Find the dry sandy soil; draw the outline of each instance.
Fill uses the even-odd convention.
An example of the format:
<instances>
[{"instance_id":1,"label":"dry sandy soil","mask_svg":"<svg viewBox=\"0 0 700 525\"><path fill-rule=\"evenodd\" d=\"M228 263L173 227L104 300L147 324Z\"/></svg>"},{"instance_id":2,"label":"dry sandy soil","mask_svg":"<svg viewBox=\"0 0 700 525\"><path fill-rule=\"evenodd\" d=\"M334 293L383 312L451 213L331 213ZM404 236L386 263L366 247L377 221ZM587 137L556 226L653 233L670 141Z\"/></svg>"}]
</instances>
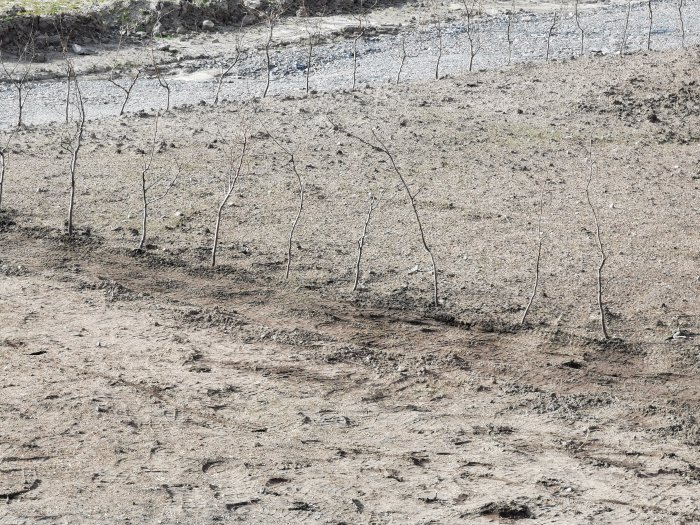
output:
<instances>
[{"instance_id":1,"label":"dry sandy soil","mask_svg":"<svg viewBox=\"0 0 700 525\"><path fill-rule=\"evenodd\" d=\"M61 125L31 128L18 136L7 175L0 240L0 523L492 523L523 519L530 523L700 523L700 252L700 76L698 48L683 52L580 59L380 89L179 109L161 117L152 177L169 177L174 160L182 169L172 192L152 207L148 250L136 251L140 226L140 168L155 126L153 113L89 122L79 171L75 238L61 233L67 202L67 155L60 152ZM441 306L430 307L432 277L407 198L385 156L340 132L342 126L369 140L377 127L412 188L439 271ZM218 268L207 267L216 207L222 197L228 152L237 157L244 132L250 137L242 178L224 216ZM612 340L601 339L596 297L598 256L594 221L586 197L589 142L592 138L595 167L590 188L608 258L603 275L603 297ZM298 191L287 157L270 135L292 150L307 191L293 245L290 280L283 282L287 236L297 211ZM369 226L360 292L351 293L356 249L371 191L382 198ZM533 287L540 195L543 199L540 285L525 326L518 323Z\"/></svg>"}]
</instances>

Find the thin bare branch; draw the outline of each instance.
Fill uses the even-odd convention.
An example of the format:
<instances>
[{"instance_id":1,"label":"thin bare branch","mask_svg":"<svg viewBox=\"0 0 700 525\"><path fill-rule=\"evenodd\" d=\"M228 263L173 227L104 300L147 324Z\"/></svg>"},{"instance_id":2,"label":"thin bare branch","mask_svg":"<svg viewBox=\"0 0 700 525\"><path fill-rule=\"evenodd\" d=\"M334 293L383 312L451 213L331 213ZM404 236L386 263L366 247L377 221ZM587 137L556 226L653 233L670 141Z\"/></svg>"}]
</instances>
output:
<instances>
[{"instance_id":1,"label":"thin bare branch","mask_svg":"<svg viewBox=\"0 0 700 525\"><path fill-rule=\"evenodd\" d=\"M373 213L379 205L379 198L375 198L371 193L370 195L368 212L365 220L362 234L358 241L358 257L356 263L355 274L355 278L353 287L353 291L357 291L361 273L361 263L363 254L363 250L368 233L369 224Z\"/></svg>"},{"instance_id":2,"label":"thin bare branch","mask_svg":"<svg viewBox=\"0 0 700 525\"><path fill-rule=\"evenodd\" d=\"M530 310L536 296L539 284L540 274L540 267L543 239L542 224L545 188L546 181L541 190L539 206L539 215L537 232L538 242L538 246L535 267L535 280L530 298L521 319L521 325L523 325Z\"/></svg>"},{"instance_id":3,"label":"thin bare branch","mask_svg":"<svg viewBox=\"0 0 700 525\"><path fill-rule=\"evenodd\" d=\"M596 239L600 255L600 262L597 271L597 299L602 330L603 335L606 340L610 338L607 328L606 318L602 290L603 284L602 280L603 270L607 260L607 257L602 240L600 224L597 211L591 200L590 192L590 188L593 178L595 167L593 156L592 140L591 140L589 152L589 160L590 168L588 181L586 187L586 197L593 216L596 230Z\"/></svg>"},{"instance_id":4,"label":"thin bare branch","mask_svg":"<svg viewBox=\"0 0 700 525\"><path fill-rule=\"evenodd\" d=\"M628 0L628 3L626 15L624 28L619 51L620 57L624 54L626 46L627 37L630 17L632 5L631 0Z\"/></svg>"},{"instance_id":5,"label":"thin bare branch","mask_svg":"<svg viewBox=\"0 0 700 525\"><path fill-rule=\"evenodd\" d=\"M415 217L423 247L427 253L431 261L433 276L433 306L439 306L438 275L438 271L435 259L432 251L427 242L423 226L420 217L416 201L417 193L412 192L396 162L394 156L378 135L375 130L371 130L376 143L371 142L345 129L329 120L333 126L334 130L340 131L349 137L354 139L370 147L374 150L384 153L388 158L391 164L393 170L399 178L402 186L407 195Z\"/></svg>"},{"instance_id":6,"label":"thin bare branch","mask_svg":"<svg viewBox=\"0 0 700 525\"><path fill-rule=\"evenodd\" d=\"M216 264L216 257L218 246L221 219L224 208L234 191L242 170L248 139L247 131L244 131L243 143L237 167L231 162L229 162L228 172L228 179L226 191L223 199L218 209L216 218L211 264L213 268Z\"/></svg>"}]
</instances>

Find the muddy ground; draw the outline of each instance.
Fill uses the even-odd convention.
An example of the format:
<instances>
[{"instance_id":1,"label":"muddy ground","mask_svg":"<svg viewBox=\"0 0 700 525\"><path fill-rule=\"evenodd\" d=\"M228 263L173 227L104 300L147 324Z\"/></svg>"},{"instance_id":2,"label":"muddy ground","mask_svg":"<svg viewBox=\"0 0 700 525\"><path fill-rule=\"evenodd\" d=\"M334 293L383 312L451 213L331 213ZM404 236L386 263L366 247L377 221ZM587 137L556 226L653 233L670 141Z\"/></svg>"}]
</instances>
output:
<instances>
[{"instance_id":1,"label":"muddy ground","mask_svg":"<svg viewBox=\"0 0 700 525\"><path fill-rule=\"evenodd\" d=\"M409 85L183 108L160 117L152 178L179 175L171 193L151 207L147 250L139 252L141 171L157 119L149 112L89 122L79 166L75 237L65 236L68 156L58 147L67 130L59 124L30 128L16 136L3 197L0 262L0 523L486 523L527 519L529 523L695 523L700 521L700 383L700 235L696 224L700 200L700 81L698 48L683 51L592 58L513 68ZM387 144L413 192L438 268L441 306L431 307L432 275L405 192L385 155L342 133L342 127L371 142L373 128ZM242 177L224 214L218 267L208 268L215 211L222 197L228 159L236 161L244 135L248 142ZM603 274L603 301L612 340L602 339L596 297L598 258L594 220L586 197L591 139L594 164L590 193L608 258ZM359 292L351 292L357 240L364 224L369 192L382 198L369 226ZM307 197L292 246L291 275L284 281L288 236L300 197L288 155L273 138L294 154ZM519 323L534 283L540 204L543 234L539 287L525 326Z\"/></svg>"}]
</instances>

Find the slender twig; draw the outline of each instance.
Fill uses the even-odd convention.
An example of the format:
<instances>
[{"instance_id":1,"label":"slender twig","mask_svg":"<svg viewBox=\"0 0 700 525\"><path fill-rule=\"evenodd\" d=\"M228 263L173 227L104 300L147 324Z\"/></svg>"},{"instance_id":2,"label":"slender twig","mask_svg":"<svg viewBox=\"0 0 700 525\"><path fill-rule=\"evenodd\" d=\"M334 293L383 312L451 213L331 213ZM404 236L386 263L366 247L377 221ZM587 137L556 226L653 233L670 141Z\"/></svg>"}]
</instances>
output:
<instances>
[{"instance_id":1,"label":"slender twig","mask_svg":"<svg viewBox=\"0 0 700 525\"><path fill-rule=\"evenodd\" d=\"M279 141L268 129L267 133L274 143L289 156L289 163L297 180L299 189L299 204L297 213L290 230L288 240L287 261L284 280L288 280L291 267L293 238L303 210L305 194L305 186L298 170L295 157L293 152Z\"/></svg>"},{"instance_id":2,"label":"slender twig","mask_svg":"<svg viewBox=\"0 0 700 525\"><path fill-rule=\"evenodd\" d=\"M177 179L181 171L181 167L179 163L175 162L176 169L175 174L161 194L155 197L149 197L148 192L165 182L165 176L154 180L148 184L148 176L152 168L153 162L158 141L158 127L160 114L156 113L152 143L149 151L144 153L145 158L141 174L141 182L142 202L143 206L142 213L142 233L139 244L138 250L143 250L145 246L147 237L147 228L148 210L149 206L166 197L174 186Z\"/></svg>"},{"instance_id":3,"label":"slender twig","mask_svg":"<svg viewBox=\"0 0 700 525\"><path fill-rule=\"evenodd\" d=\"M3 192L6 179L7 169L9 165L10 148L16 129L14 127L7 135L7 139L2 146L0 144L0 212L2 209L2 204Z\"/></svg>"},{"instance_id":4,"label":"slender twig","mask_svg":"<svg viewBox=\"0 0 700 525\"><path fill-rule=\"evenodd\" d=\"M401 39L400 64L396 80L396 85L399 85L402 73L407 56L406 45L406 38L405 34L401 34Z\"/></svg>"},{"instance_id":5,"label":"slender twig","mask_svg":"<svg viewBox=\"0 0 700 525\"><path fill-rule=\"evenodd\" d=\"M602 291L602 278L603 270L607 260L606 254L602 240L600 224L597 212L591 201L590 192L590 187L593 178L595 167L593 159L592 141L591 141L589 153L589 158L590 167L589 176L586 188L586 197L594 219L596 230L596 238L600 254L600 262L597 271L597 299L602 330L603 335L606 340L610 338L608 333Z\"/></svg>"},{"instance_id":6,"label":"slender twig","mask_svg":"<svg viewBox=\"0 0 700 525\"><path fill-rule=\"evenodd\" d=\"M307 23L306 29L308 36L308 52L307 56L306 79L306 93L309 94L310 90L310 78L312 70L312 61L314 48L320 39L320 28L317 24L312 30Z\"/></svg>"},{"instance_id":7,"label":"slender twig","mask_svg":"<svg viewBox=\"0 0 700 525\"><path fill-rule=\"evenodd\" d=\"M75 106L78 112L77 118L75 122L75 130L71 135L67 135L63 140L61 145L62 149L68 153L71 159L69 168L70 184L69 202L67 228L68 236L73 235L73 223L76 183L76 176L79 154L81 148L86 120L83 96L78 81L72 62L66 58L67 66L69 70L69 76L73 78Z\"/></svg>"},{"instance_id":8,"label":"slender twig","mask_svg":"<svg viewBox=\"0 0 700 525\"><path fill-rule=\"evenodd\" d=\"M684 22L683 13L684 0L678 0L678 10L679 14L680 24L682 43L682 49L686 48L685 47L685 26Z\"/></svg>"},{"instance_id":9,"label":"slender twig","mask_svg":"<svg viewBox=\"0 0 700 525\"><path fill-rule=\"evenodd\" d=\"M271 73L272 65L271 67L270 47L272 42L273 36L274 27L276 22L274 15L270 13L267 19L268 27L269 31L268 33L268 37L265 44L266 68L266 86L263 94L263 98L267 96L269 89L271 81Z\"/></svg>"},{"instance_id":10,"label":"slender twig","mask_svg":"<svg viewBox=\"0 0 700 525\"><path fill-rule=\"evenodd\" d=\"M550 51L550 42L555 30L558 17L558 13L555 11L553 14L552 22L549 28L547 40L546 57L545 62L549 61Z\"/></svg>"},{"instance_id":11,"label":"slender twig","mask_svg":"<svg viewBox=\"0 0 700 525\"><path fill-rule=\"evenodd\" d=\"M243 40L240 33L236 38L235 48L236 52L234 59L228 66L222 65L220 73L218 77L216 90L213 104L218 106L221 89L225 78L239 62L243 54L243 49L242 44Z\"/></svg>"},{"instance_id":12,"label":"slender twig","mask_svg":"<svg viewBox=\"0 0 700 525\"><path fill-rule=\"evenodd\" d=\"M438 14L436 21L436 27L438 42L438 52L436 60L435 71L435 79L438 80L439 78L440 65L442 57L443 51L443 41L442 22Z\"/></svg>"},{"instance_id":13,"label":"slender twig","mask_svg":"<svg viewBox=\"0 0 700 525\"><path fill-rule=\"evenodd\" d=\"M396 162L394 156L378 135L375 130L371 130L376 144L369 141L331 122L335 130L339 130L346 135L370 147L376 151L384 153L388 158L391 164L393 170L398 176L407 195L415 217L419 231L423 247L430 258L433 272L433 306L439 306L438 275L438 271L433 253L427 242L423 226L420 217L416 201L417 193L412 192Z\"/></svg>"},{"instance_id":14,"label":"slender twig","mask_svg":"<svg viewBox=\"0 0 700 525\"><path fill-rule=\"evenodd\" d=\"M361 263L363 252L363 250L368 233L369 224L373 213L379 205L379 199L370 194L369 207L364 223L363 231L361 236L358 240L358 254L355 271L355 278L353 288L353 292L358 289L361 272Z\"/></svg>"},{"instance_id":15,"label":"slender twig","mask_svg":"<svg viewBox=\"0 0 700 525\"><path fill-rule=\"evenodd\" d=\"M469 7L467 0L463 0L466 12L466 18L467 16L466 25L467 36L469 43L469 53L470 55L468 69L471 72L473 68L473 63L474 59L480 50L481 48L481 41L480 36L474 25L473 19L476 14L475 5L475 0L472 0L472 4Z\"/></svg>"},{"instance_id":16,"label":"slender twig","mask_svg":"<svg viewBox=\"0 0 700 525\"><path fill-rule=\"evenodd\" d=\"M2 50L0 47L0 65L8 79L12 84L17 92L18 111L17 120L17 127L20 128L24 125L23 117L25 104L32 87L29 78L36 55L32 31L27 42L20 51L17 60L12 68L8 68L3 56ZM20 74L16 74L17 70L22 62L27 62L23 70Z\"/></svg>"},{"instance_id":17,"label":"slender twig","mask_svg":"<svg viewBox=\"0 0 700 525\"><path fill-rule=\"evenodd\" d=\"M580 51L579 56L583 56L584 50L584 39L585 35L584 30L580 23L579 8L579 0L575 0L575 19L576 25L579 30L581 34L580 47Z\"/></svg>"},{"instance_id":18,"label":"slender twig","mask_svg":"<svg viewBox=\"0 0 700 525\"><path fill-rule=\"evenodd\" d=\"M653 5L652 0L648 0L647 4L648 8L648 12L649 24L647 36L647 51L651 51L651 37L653 26Z\"/></svg>"},{"instance_id":19,"label":"slender twig","mask_svg":"<svg viewBox=\"0 0 700 525\"><path fill-rule=\"evenodd\" d=\"M241 173L247 145L248 141L248 137L247 132L244 131L244 136L242 148L237 167L235 167L232 155L229 162L227 190L221 203L218 209L215 226L214 239L212 253L211 265L213 268L216 264L216 257L218 245L221 219L223 210L226 204L233 193Z\"/></svg>"},{"instance_id":20,"label":"slender twig","mask_svg":"<svg viewBox=\"0 0 700 525\"><path fill-rule=\"evenodd\" d=\"M512 33L512 27L514 19L514 4L512 9L508 11L506 36L508 47L508 52L507 65L511 65L512 53L512 49L514 41Z\"/></svg>"},{"instance_id":21,"label":"slender twig","mask_svg":"<svg viewBox=\"0 0 700 525\"><path fill-rule=\"evenodd\" d=\"M537 234L538 238L538 247L535 266L535 280L529 301L521 319L521 325L523 325L536 296L538 288L540 276L540 265L543 241L542 224L544 200L545 186L543 185L540 195L539 214Z\"/></svg>"},{"instance_id":22,"label":"slender twig","mask_svg":"<svg viewBox=\"0 0 700 525\"><path fill-rule=\"evenodd\" d=\"M366 29L363 18L360 14L357 18L359 23L358 32L355 36L353 40L353 64L352 87L352 91L355 91L356 87L357 78L358 58L358 41L364 36Z\"/></svg>"},{"instance_id":23,"label":"slender twig","mask_svg":"<svg viewBox=\"0 0 700 525\"><path fill-rule=\"evenodd\" d=\"M632 0L628 0L628 4L623 33L619 51L620 56L623 55L626 47L626 43L628 31L630 17L632 5Z\"/></svg>"},{"instance_id":24,"label":"slender twig","mask_svg":"<svg viewBox=\"0 0 700 525\"><path fill-rule=\"evenodd\" d=\"M124 100L121 106L119 115L123 115L124 112L132 91L136 83L144 70L141 68L137 68L134 76L130 78L126 87L122 85L115 79L116 71L118 64L118 59L121 48L124 31L121 31L115 61L110 71L110 74L107 81L119 89L124 92Z\"/></svg>"},{"instance_id":25,"label":"slender twig","mask_svg":"<svg viewBox=\"0 0 700 525\"><path fill-rule=\"evenodd\" d=\"M153 66L155 74L159 84L162 88L166 90L166 106L165 110L167 113L170 109L171 89L159 66L155 56L155 28L159 22L159 18L155 25L154 23L153 31L151 32L150 51Z\"/></svg>"}]
</instances>

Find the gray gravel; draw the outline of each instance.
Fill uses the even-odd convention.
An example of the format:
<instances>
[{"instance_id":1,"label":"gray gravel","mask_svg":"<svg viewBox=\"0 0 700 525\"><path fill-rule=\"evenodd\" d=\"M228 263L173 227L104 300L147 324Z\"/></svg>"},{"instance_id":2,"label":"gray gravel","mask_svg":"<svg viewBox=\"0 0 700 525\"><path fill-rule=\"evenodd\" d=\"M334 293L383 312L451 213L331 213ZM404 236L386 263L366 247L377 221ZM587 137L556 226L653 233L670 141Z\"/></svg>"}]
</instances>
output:
<instances>
[{"instance_id":1,"label":"gray gravel","mask_svg":"<svg viewBox=\"0 0 700 525\"><path fill-rule=\"evenodd\" d=\"M359 44L358 87L364 87L395 81L399 65L400 35L379 35L363 39ZM351 89L353 56L351 39L316 47L310 87L321 92ZM585 34L585 53L619 53L627 5L608 5L582 11L580 17ZM552 14L520 12L515 16L512 27L513 46L511 63L530 63L544 60ZM305 89L306 48L289 46L274 50L270 95L300 95ZM199 59L188 64L199 73L195 75L175 75L169 79L172 90L172 104L178 106L212 101L215 89L215 60ZM408 57L402 75L402 81L411 82L434 78L438 43L436 27L406 33ZM474 61L474 71L504 67L508 60L506 14L480 18L477 25L482 46ZM26 111L26 123L41 124L63 119L64 86L60 81L48 80L34 83ZM264 55L257 51L245 60L235 74L227 78L221 93L223 99L249 98L263 95L265 74ZM467 71L469 54L464 22L458 21L443 24L443 54L440 75L451 75ZM680 23L676 1L663 1L654 3L654 25L652 33L652 50L678 49L681 45ZM123 94L102 78L86 77L81 80L89 119L118 114ZM551 41L550 59L567 59L579 55L580 34L571 10L561 18ZM165 106L165 95L155 78L143 78L136 84L127 111L151 110ZM646 51L648 20L647 2L633 4L629 24L626 52ZM700 45L700 1L687 1L684 10L686 46ZM7 128L15 122L16 96L13 87L3 82L0 86L0 127Z\"/></svg>"}]
</instances>

